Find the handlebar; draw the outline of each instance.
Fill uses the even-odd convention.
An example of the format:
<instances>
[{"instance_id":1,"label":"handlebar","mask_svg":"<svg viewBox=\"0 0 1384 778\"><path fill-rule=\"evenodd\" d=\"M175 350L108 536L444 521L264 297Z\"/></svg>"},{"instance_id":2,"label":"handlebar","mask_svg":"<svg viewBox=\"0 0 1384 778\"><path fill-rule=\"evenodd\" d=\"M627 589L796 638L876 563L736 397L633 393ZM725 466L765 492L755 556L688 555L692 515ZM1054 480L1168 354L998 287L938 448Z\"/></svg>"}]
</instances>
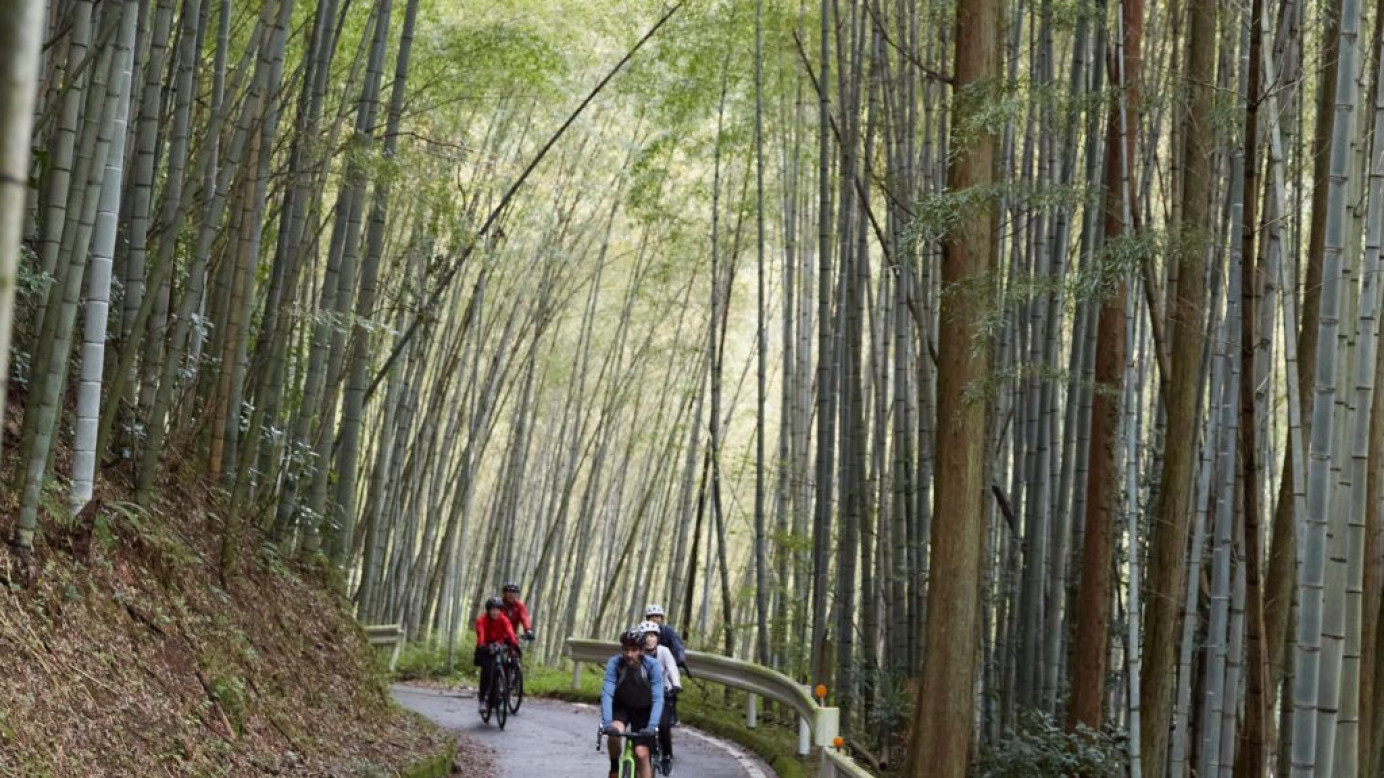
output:
<instances>
[{"instance_id":1,"label":"handlebar","mask_svg":"<svg viewBox=\"0 0 1384 778\"><path fill-rule=\"evenodd\" d=\"M648 741L652 742L657 736L657 728L652 728L643 732L622 730L612 726L608 727L597 726L597 735L596 750L599 751L601 747L601 738L604 736L615 738L628 738L634 741Z\"/></svg>"}]
</instances>

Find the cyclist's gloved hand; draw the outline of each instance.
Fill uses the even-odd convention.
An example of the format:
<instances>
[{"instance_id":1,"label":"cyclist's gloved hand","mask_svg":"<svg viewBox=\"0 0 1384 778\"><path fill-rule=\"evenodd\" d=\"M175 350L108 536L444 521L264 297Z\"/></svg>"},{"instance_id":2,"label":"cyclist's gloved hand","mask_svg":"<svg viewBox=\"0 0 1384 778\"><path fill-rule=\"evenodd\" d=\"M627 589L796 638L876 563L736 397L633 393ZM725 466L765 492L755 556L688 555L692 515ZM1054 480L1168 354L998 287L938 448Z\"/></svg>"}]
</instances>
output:
<instances>
[{"instance_id":1,"label":"cyclist's gloved hand","mask_svg":"<svg viewBox=\"0 0 1384 778\"><path fill-rule=\"evenodd\" d=\"M523 638L526 640L531 641L535 640L535 633L531 630L524 632Z\"/></svg>"},{"instance_id":2,"label":"cyclist's gloved hand","mask_svg":"<svg viewBox=\"0 0 1384 778\"><path fill-rule=\"evenodd\" d=\"M651 727L643 730L639 735L646 737L652 737L656 736L658 731L656 727Z\"/></svg>"},{"instance_id":3,"label":"cyclist's gloved hand","mask_svg":"<svg viewBox=\"0 0 1384 778\"><path fill-rule=\"evenodd\" d=\"M682 687L678 686L673 686L669 691L669 695L675 696L679 695L682 691Z\"/></svg>"}]
</instances>

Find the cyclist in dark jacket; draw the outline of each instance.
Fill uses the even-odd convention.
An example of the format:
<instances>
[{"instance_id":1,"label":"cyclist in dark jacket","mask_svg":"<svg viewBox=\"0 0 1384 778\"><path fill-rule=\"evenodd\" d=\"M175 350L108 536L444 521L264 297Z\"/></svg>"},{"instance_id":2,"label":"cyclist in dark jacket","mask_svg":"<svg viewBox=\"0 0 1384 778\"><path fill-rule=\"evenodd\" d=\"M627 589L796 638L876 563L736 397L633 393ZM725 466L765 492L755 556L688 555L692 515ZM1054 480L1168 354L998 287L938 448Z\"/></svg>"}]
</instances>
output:
<instances>
[{"instance_id":1,"label":"cyclist in dark jacket","mask_svg":"<svg viewBox=\"0 0 1384 778\"><path fill-rule=\"evenodd\" d=\"M686 651L680 636L676 630L667 624L664 610L660 605L651 604L646 607L645 619L660 625L660 644L667 647L672 652L677 665L683 672L687 674L686 659Z\"/></svg>"}]
</instances>

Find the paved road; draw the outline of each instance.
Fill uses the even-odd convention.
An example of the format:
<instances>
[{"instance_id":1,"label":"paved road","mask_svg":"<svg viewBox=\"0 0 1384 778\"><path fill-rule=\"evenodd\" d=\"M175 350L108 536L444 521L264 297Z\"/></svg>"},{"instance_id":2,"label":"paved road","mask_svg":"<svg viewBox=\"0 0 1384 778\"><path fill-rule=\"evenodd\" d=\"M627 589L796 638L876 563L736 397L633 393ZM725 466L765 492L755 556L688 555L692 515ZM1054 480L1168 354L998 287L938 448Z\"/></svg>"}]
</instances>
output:
<instances>
[{"instance_id":1,"label":"paved road","mask_svg":"<svg viewBox=\"0 0 1384 778\"><path fill-rule=\"evenodd\" d=\"M519 714L510 716L504 732L479 720L473 691L443 692L432 689L396 685L391 688L395 699L404 707L420 713L443 727L459 730L480 743L494 748L499 755L503 778L591 778L608 775L608 754L595 751L595 734L600 712L590 705L527 698ZM737 746L728 744L684 726L675 730L673 778L774 778L772 770Z\"/></svg>"}]
</instances>

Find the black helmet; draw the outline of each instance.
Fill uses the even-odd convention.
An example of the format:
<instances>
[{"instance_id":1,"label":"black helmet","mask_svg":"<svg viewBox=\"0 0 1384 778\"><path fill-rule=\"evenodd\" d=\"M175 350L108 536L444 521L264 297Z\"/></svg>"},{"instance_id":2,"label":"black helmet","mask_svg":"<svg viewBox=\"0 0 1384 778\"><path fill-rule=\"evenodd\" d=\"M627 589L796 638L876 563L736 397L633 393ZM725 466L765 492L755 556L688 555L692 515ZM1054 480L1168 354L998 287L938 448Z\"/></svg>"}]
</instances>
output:
<instances>
[{"instance_id":1,"label":"black helmet","mask_svg":"<svg viewBox=\"0 0 1384 778\"><path fill-rule=\"evenodd\" d=\"M487 610L494 608L503 609L504 605L503 600L497 597L491 597L484 603Z\"/></svg>"},{"instance_id":2,"label":"black helmet","mask_svg":"<svg viewBox=\"0 0 1384 778\"><path fill-rule=\"evenodd\" d=\"M507 582L503 585L502 590L507 593L512 592L516 593L520 592L520 587L518 583L510 581L512 582Z\"/></svg>"},{"instance_id":3,"label":"black helmet","mask_svg":"<svg viewBox=\"0 0 1384 778\"><path fill-rule=\"evenodd\" d=\"M643 642L643 634L633 628L622 633L620 637L620 642L623 647L638 647L642 648Z\"/></svg>"}]
</instances>

